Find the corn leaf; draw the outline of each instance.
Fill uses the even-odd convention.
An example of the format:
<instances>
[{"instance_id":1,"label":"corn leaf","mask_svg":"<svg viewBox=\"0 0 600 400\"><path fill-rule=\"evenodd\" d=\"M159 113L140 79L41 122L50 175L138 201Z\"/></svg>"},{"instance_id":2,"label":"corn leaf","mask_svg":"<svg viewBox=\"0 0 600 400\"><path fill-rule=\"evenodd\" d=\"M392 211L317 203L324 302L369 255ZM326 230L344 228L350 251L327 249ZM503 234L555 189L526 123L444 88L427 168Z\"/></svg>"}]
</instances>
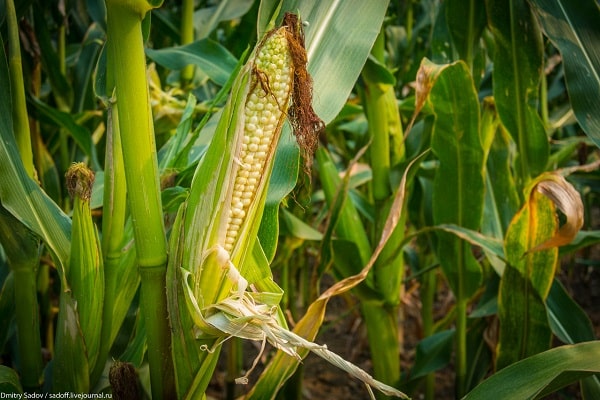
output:
<instances>
[{"instance_id":1,"label":"corn leaf","mask_svg":"<svg viewBox=\"0 0 600 400\"><path fill-rule=\"evenodd\" d=\"M582 128L595 144L600 147L600 118L596 112L600 107L600 51L598 45L600 41L600 31L597 24L600 19L600 9L596 1L590 0L569 1L565 0L534 0L530 2L545 34L560 51L565 70L565 77L569 94L569 99L578 122Z\"/></svg>"},{"instance_id":2,"label":"corn leaf","mask_svg":"<svg viewBox=\"0 0 600 400\"><path fill-rule=\"evenodd\" d=\"M472 64L474 56L473 51L476 46L485 27L486 23L485 6L484 2L478 1L470 1L467 3L461 0L452 0L447 2L445 10L449 31L453 44L462 60L465 60L468 64Z\"/></svg>"},{"instance_id":3,"label":"corn leaf","mask_svg":"<svg viewBox=\"0 0 600 400\"><path fill-rule=\"evenodd\" d=\"M499 128L496 132L486 164L486 205L484 208L484 216L482 226L482 232L487 235L493 236L498 239L502 239L514 215L518 209L520 202L512 171L512 163L510 147L511 143L508 134L505 129Z\"/></svg>"},{"instance_id":4,"label":"corn leaf","mask_svg":"<svg viewBox=\"0 0 600 400\"><path fill-rule=\"evenodd\" d=\"M179 267L183 257L182 215L180 211L173 226L170 239L170 254L167 272L167 293L170 321L172 333L171 339L172 343L172 351L174 362L176 386L179 398L183 398L186 392L192 399L194 395L202 397L209 382L194 382L203 377L199 372L203 365L212 363L205 360L217 360L219 352L211 353L201 350L202 344L212 348L215 340L201 342L197 340L194 334L194 323L186 306L184 289L181 283L184 278ZM205 374L204 379L210 379L212 372Z\"/></svg>"},{"instance_id":5,"label":"corn leaf","mask_svg":"<svg viewBox=\"0 0 600 400\"><path fill-rule=\"evenodd\" d=\"M63 288L63 292L60 297L58 319L56 330L55 353L52 363L52 390L55 392L62 392L69 391L81 393L87 393L90 388L90 383L89 379L90 371L87 356L87 350L79 321L79 316L77 310L77 304L70 292Z\"/></svg>"},{"instance_id":6,"label":"corn leaf","mask_svg":"<svg viewBox=\"0 0 600 400\"><path fill-rule=\"evenodd\" d=\"M520 0L496 0L487 0L486 3L490 27L495 39L493 82L493 92L500 119L516 143L520 156L520 170L519 174L524 183L544 170L548 159L549 147L545 131L537 111L538 91L543 60L542 38L537 24L526 1Z\"/></svg>"},{"instance_id":7,"label":"corn leaf","mask_svg":"<svg viewBox=\"0 0 600 400\"><path fill-rule=\"evenodd\" d=\"M330 210L330 219L328 223L328 239L322 243L322 257L327 265L327 254L331 251L326 247L331 245L332 230L336 231L338 239L351 243L357 248L353 253L358 255L353 264L338 271L341 277L346 277L357 273L368 261L372 252L368 237L356 208L348 196L348 174L344 180L341 179L330 155L324 148L317 149L317 159L319 166L320 179L328 206ZM345 263L338 263L337 268L344 267Z\"/></svg>"},{"instance_id":8,"label":"corn leaf","mask_svg":"<svg viewBox=\"0 0 600 400\"><path fill-rule=\"evenodd\" d=\"M248 12L253 3L253 0L228 0L219 3L217 5L201 8L194 12L194 25L196 32L196 37L202 39L208 36L217 26L220 22L225 21L233 20L241 17Z\"/></svg>"},{"instance_id":9,"label":"corn leaf","mask_svg":"<svg viewBox=\"0 0 600 400\"><path fill-rule=\"evenodd\" d=\"M435 116L432 141L432 149L440 161L434 182L433 201L433 216L435 224L445 224L450 223L474 230L479 228L483 210L484 188L483 174L484 166L484 154L479 129L479 105L472 79L466 65L462 62L439 66L425 60L420 67L435 80L429 96ZM455 236L439 232L438 256L442 267L452 289L457 295L469 297L478 289L481 278L480 267L467 244Z\"/></svg>"},{"instance_id":10,"label":"corn leaf","mask_svg":"<svg viewBox=\"0 0 600 400\"><path fill-rule=\"evenodd\" d=\"M70 110L72 105L74 96L73 89L62 71L60 65L62 61L56 51L48 28L47 23L44 19L43 11L43 7L34 7L32 9L34 18L36 39L40 47L40 54L45 73L48 74L49 81L52 89L52 93L60 109L65 110Z\"/></svg>"},{"instance_id":11,"label":"corn leaf","mask_svg":"<svg viewBox=\"0 0 600 400\"><path fill-rule=\"evenodd\" d=\"M571 383L591 375L600 373L600 341L594 341L573 345L568 345L549 350L513 364L505 368L486 380L465 396L462 400L479 400L489 399L491 392L496 398L509 399L539 399Z\"/></svg>"},{"instance_id":12,"label":"corn leaf","mask_svg":"<svg viewBox=\"0 0 600 400\"><path fill-rule=\"evenodd\" d=\"M411 379L416 379L442 368L450 362L452 353L453 343L455 339L455 329L450 329L439 332L425 338L419 342L416 348L416 353L415 362L412 367L410 375Z\"/></svg>"},{"instance_id":13,"label":"corn leaf","mask_svg":"<svg viewBox=\"0 0 600 400\"><path fill-rule=\"evenodd\" d=\"M23 390L19 381L19 377L16 371L4 365L0 365L0 393L7 394L18 394L23 395Z\"/></svg>"},{"instance_id":14,"label":"corn leaf","mask_svg":"<svg viewBox=\"0 0 600 400\"><path fill-rule=\"evenodd\" d=\"M588 316L583 310L569 295L559 280L554 280L546 302L550 325L554 334L565 344L573 344L588 341L595 340L595 336L592 324Z\"/></svg>"},{"instance_id":15,"label":"corn leaf","mask_svg":"<svg viewBox=\"0 0 600 400\"><path fill-rule=\"evenodd\" d=\"M62 280L65 278L65 270L70 251L70 220L62 211L28 175L19 156L13 133L11 111L12 107L10 96L0 96L0 109L7 111L0 120L0 173L0 200L5 208L27 227L41 237L56 258L57 268ZM4 51L4 46L0 44L0 87L10 87L8 68Z\"/></svg>"},{"instance_id":16,"label":"corn leaf","mask_svg":"<svg viewBox=\"0 0 600 400\"><path fill-rule=\"evenodd\" d=\"M269 184L263 215L258 234L262 248L269 262L272 262L275 254L279 232L279 206L281 202L295 187L299 171L299 151L288 124L285 124L275 157L272 175Z\"/></svg>"},{"instance_id":17,"label":"corn leaf","mask_svg":"<svg viewBox=\"0 0 600 400\"><path fill-rule=\"evenodd\" d=\"M203 39L187 45L161 49L157 50L151 49L146 49L146 55L151 59L162 66L174 70L179 70L190 64L195 65L212 80L219 85L225 85L231 74L236 67L237 61L233 55L226 49L218 43L210 39Z\"/></svg>"},{"instance_id":18,"label":"corn leaf","mask_svg":"<svg viewBox=\"0 0 600 400\"><path fill-rule=\"evenodd\" d=\"M92 139L91 133L76 120L73 115L48 106L47 104L34 97L29 97L30 102L35 108L39 114L38 118L46 119L60 127L65 129L71 136L84 153L89 157L93 167L96 170L101 169L98 159L96 149Z\"/></svg>"},{"instance_id":19,"label":"corn leaf","mask_svg":"<svg viewBox=\"0 0 600 400\"><path fill-rule=\"evenodd\" d=\"M0 315L6 316L5 322L0 327L0 346L4 346L8 338L11 328L12 330L15 313L14 290L15 290L14 283L14 273L10 271L3 281L0 291Z\"/></svg>"},{"instance_id":20,"label":"corn leaf","mask_svg":"<svg viewBox=\"0 0 600 400\"><path fill-rule=\"evenodd\" d=\"M551 338L551 334L544 303L553 280L558 258L558 250L554 248L533 252L526 252L555 234L557 227L555 212L552 202L540 193L533 191L528 201L517 214L508 230L505 242L505 253L508 260L501 282L498 301L500 325L497 362L497 368L499 369L519 360L548 349Z\"/></svg>"}]
</instances>

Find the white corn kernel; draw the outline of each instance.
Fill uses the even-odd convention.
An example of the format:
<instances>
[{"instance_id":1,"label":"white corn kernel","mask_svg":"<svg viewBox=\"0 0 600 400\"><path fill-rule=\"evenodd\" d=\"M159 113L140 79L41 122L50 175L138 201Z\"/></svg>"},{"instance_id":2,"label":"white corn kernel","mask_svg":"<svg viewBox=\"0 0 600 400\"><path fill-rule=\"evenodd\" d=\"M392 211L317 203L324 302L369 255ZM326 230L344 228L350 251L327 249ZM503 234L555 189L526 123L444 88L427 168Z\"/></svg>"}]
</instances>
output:
<instances>
[{"instance_id":1,"label":"white corn kernel","mask_svg":"<svg viewBox=\"0 0 600 400\"><path fill-rule=\"evenodd\" d=\"M270 153L276 148L270 144L279 133L274 131L281 129L280 119L284 118L290 98L290 89L292 85L292 61L288 46L285 30L281 29L266 39L260 48L254 61L250 85L250 92L246 97L244 113L244 131L242 140L241 151L236 155L237 165L234 169L236 176L233 180L234 186L229 203L229 215L223 248L228 251L232 250L250 206L257 196L255 192L259 187L269 161Z\"/></svg>"}]
</instances>

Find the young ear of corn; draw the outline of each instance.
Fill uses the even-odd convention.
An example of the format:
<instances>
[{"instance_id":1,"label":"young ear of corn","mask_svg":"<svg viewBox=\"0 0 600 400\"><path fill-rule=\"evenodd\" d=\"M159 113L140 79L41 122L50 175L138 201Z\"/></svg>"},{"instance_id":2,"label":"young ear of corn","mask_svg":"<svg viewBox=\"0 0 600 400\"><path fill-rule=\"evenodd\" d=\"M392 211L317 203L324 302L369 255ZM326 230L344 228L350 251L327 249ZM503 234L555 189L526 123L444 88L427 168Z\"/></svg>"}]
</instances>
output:
<instances>
[{"instance_id":1,"label":"young ear of corn","mask_svg":"<svg viewBox=\"0 0 600 400\"><path fill-rule=\"evenodd\" d=\"M186 318L192 317L196 339L208 353L216 350L223 341L232 336L267 342L298 358L297 347L307 348L388 394L401 394L393 388L377 383L365 373L331 353L326 348L307 341L287 330L278 302L281 289L273 282L269 269L259 266L260 246L256 241L276 149L285 119L289 115L299 144L306 157L311 153L323 124L314 113L311 104L311 82L306 69L306 56L300 22L296 16L287 13L282 27L270 31L258 45L233 85L232 94L223 111L214 138L197 168L188 200L180 209L171 238L171 257L169 268L181 267L178 273L171 271L169 277L178 276L183 282L182 288L169 289L170 297L177 297L178 301L170 301L171 311L175 316L174 338L185 338ZM179 374L180 367L175 356L179 392L198 394L206 377L192 379L191 387L181 387L180 382L191 378ZM181 315L182 302L187 304L190 316ZM207 374L206 365L196 366L199 374ZM183 353L181 343L174 343L174 351ZM211 357L206 357L206 363L215 363Z\"/></svg>"},{"instance_id":2,"label":"young ear of corn","mask_svg":"<svg viewBox=\"0 0 600 400\"><path fill-rule=\"evenodd\" d=\"M99 237L91 216L90 200L95 174L82 163L75 163L68 170L66 176L67 187L73 200L73 209L71 243L71 250L67 273L66 282L62 282L62 289L56 334L56 348L53 371L53 390L57 392L66 391L88 392L91 388L90 375L96 364L105 362L98 359L101 334L101 321L104 299L104 284L103 261L101 254Z\"/></svg>"}]
</instances>

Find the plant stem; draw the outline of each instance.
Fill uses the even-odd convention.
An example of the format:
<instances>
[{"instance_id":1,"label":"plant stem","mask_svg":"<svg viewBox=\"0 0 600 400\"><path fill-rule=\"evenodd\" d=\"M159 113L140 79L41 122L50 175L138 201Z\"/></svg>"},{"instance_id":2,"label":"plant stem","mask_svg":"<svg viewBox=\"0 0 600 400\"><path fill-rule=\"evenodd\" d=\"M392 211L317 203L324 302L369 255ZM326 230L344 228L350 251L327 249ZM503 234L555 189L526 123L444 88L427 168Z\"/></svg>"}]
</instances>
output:
<instances>
[{"instance_id":1,"label":"plant stem","mask_svg":"<svg viewBox=\"0 0 600 400\"><path fill-rule=\"evenodd\" d=\"M120 262L124 237L124 229L126 217L126 190L125 171L121 147L121 142L118 121L118 107L115 102L108 110L108 120L109 132L107 136L104 182L104 197L102 225L102 251L104 262L105 292L102 319L101 341L98 360L105 360L108 356L112 342L114 304L117 293ZM100 377L104 366L100 361L90 376L93 385ZM108 87L113 87L112 76L108 75L107 80Z\"/></svg>"},{"instance_id":2,"label":"plant stem","mask_svg":"<svg viewBox=\"0 0 600 400\"><path fill-rule=\"evenodd\" d=\"M8 36L8 57L13 109L13 125L15 137L21 158L26 171L29 177L34 177L34 171L33 156L28 117L25 96L24 84L17 18L13 0L6 0L6 13Z\"/></svg>"},{"instance_id":3,"label":"plant stem","mask_svg":"<svg viewBox=\"0 0 600 400\"><path fill-rule=\"evenodd\" d=\"M364 304L363 308L372 356L375 378L394 387L400 381L400 352L402 335L399 320L404 266L402 252L399 247L404 235L404 224L400 222L400 226L390 238L374 267L375 288L384 301L385 306ZM372 182L372 190L376 213L373 234L375 243L381 235L390 210L392 191L390 179L391 161L397 162L403 157L402 130L393 85L381 81L381 77L372 71L364 72L365 82L365 103L371 141L370 156L373 177ZM385 64L385 37L383 29L374 43L372 54L380 64ZM378 393L377 398L385 397Z\"/></svg>"},{"instance_id":4,"label":"plant stem","mask_svg":"<svg viewBox=\"0 0 600 400\"><path fill-rule=\"evenodd\" d=\"M457 295L456 316L456 393L456 397L461 398L466 394L467 364L467 300L462 295L459 299Z\"/></svg>"},{"instance_id":5,"label":"plant stem","mask_svg":"<svg viewBox=\"0 0 600 400\"><path fill-rule=\"evenodd\" d=\"M400 378L400 359L398 339L398 307L384 306L380 304L370 304L366 301L361 307L367 328L369 344L374 371L374 377L384 383L394 386L398 385ZM382 394L376 394L377 399L384 399L389 398Z\"/></svg>"},{"instance_id":6,"label":"plant stem","mask_svg":"<svg viewBox=\"0 0 600 400\"><path fill-rule=\"evenodd\" d=\"M467 23L468 25L467 44L466 48L465 61L470 71L473 71L473 61L474 57L473 53L473 48L475 32L475 7L474 0L469 0L468 5L468 19Z\"/></svg>"},{"instance_id":7,"label":"plant stem","mask_svg":"<svg viewBox=\"0 0 600 400\"><path fill-rule=\"evenodd\" d=\"M171 398L176 395L170 346L170 329L168 321L166 294L166 241L163 220L154 132L150 109L141 21L150 7L147 3L109 0L107 4L108 55L116 90L116 97L119 108L119 123L125 172L141 282L142 309L146 323L152 395L154 399Z\"/></svg>"},{"instance_id":8,"label":"plant stem","mask_svg":"<svg viewBox=\"0 0 600 400\"><path fill-rule=\"evenodd\" d=\"M233 337L225 343L228 345L227 362L226 389L226 400L233 400L237 397L235 394L237 385L235 379L241 375L242 363L242 359L243 351L241 338Z\"/></svg>"},{"instance_id":9,"label":"plant stem","mask_svg":"<svg viewBox=\"0 0 600 400\"><path fill-rule=\"evenodd\" d=\"M33 264L22 267L14 268L15 296L15 312L17 321L19 353L21 360L21 380L24 390L39 390L41 381L42 371L41 342L39 326L36 280L36 270ZM36 256L32 257L32 264L38 261Z\"/></svg>"},{"instance_id":10,"label":"plant stem","mask_svg":"<svg viewBox=\"0 0 600 400\"><path fill-rule=\"evenodd\" d=\"M2 218L2 225L6 228L11 227L12 232L8 232L3 229L0 240L9 258L11 266L14 272L15 302L15 312L17 321L19 353L21 360L21 382L25 391L39 390L42 376L41 342L38 315L37 290L37 266L39 262L38 243L24 226L10 214L0 207L0 211ZM23 165L29 177L34 178L35 174L30 129L26 104L17 18L13 0L6 0L6 13L8 36L8 57L13 109L13 130Z\"/></svg>"},{"instance_id":11,"label":"plant stem","mask_svg":"<svg viewBox=\"0 0 600 400\"><path fill-rule=\"evenodd\" d=\"M423 337L430 337L434 332L433 309L436 287L436 271L429 271L423 275L423 280L420 293L421 295L422 307L421 312L423 328ZM425 391L425 400L433 400L435 393L435 374L432 373L426 376Z\"/></svg>"},{"instance_id":12,"label":"plant stem","mask_svg":"<svg viewBox=\"0 0 600 400\"><path fill-rule=\"evenodd\" d=\"M181 45L185 45L194 42L194 26L193 22L194 4L194 0L182 0L181 27L180 33L181 37ZM194 65L189 64L180 71L181 85L183 86L191 81L194 76Z\"/></svg>"},{"instance_id":13,"label":"plant stem","mask_svg":"<svg viewBox=\"0 0 600 400\"><path fill-rule=\"evenodd\" d=\"M9 264L14 275L14 295L16 320L18 333L17 337L20 361L20 380L25 391L39 391L41 382L43 365L42 360L40 330L37 297L37 267L39 263L38 240L26 227L4 208L0 205L0 243L5 251Z\"/></svg>"}]
</instances>

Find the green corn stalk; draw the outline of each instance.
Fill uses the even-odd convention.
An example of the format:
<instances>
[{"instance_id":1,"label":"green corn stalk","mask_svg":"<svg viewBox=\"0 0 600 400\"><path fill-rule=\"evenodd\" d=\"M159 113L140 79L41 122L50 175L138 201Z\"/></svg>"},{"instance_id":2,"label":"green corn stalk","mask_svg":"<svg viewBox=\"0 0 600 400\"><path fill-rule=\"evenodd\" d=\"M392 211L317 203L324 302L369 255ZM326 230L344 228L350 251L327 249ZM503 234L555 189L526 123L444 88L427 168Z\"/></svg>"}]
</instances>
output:
<instances>
[{"instance_id":1,"label":"green corn stalk","mask_svg":"<svg viewBox=\"0 0 600 400\"><path fill-rule=\"evenodd\" d=\"M365 103L371 141L370 154L373 175L372 192L376 213L375 218L374 237L380 237L393 199L390 177L392 167L402 160L404 153L403 135L397 102L395 95L392 75L384 66L385 59L384 44L385 34L381 31L372 49L372 59L368 61L363 72L365 83ZM384 306L370 306L366 303L363 307L371 351L375 377L391 385L398 385L400 378L400 352L403 334L400 329L402 323L398 321L403 288L404 264L400 245L404 236L404 217L407 213L402 213L403 219L400 228L396 229L383 251L381 257L374 267L374 287L384 300Z\"/></svg>"},{"instance_id":2,"label":"green corn stalk","mask_svg":"<svg viewBox=\"0 0 600 400\"><path fill-rule=\"evenodd\" d=\"M7 256L14 278L14 297L15 311L18 334L17 338L19 351L21 383L26 391L36 391L40 389L43 369L38 314L36 278L39 262L39 239L17 219L4 208L0 206L0 242Z\"/></svg>"},{"instance_id":3,"label":"green corn stalk","mask_svg":"<svg viewBox=\"0 0 600 400\"><path fill-rule=\"evenodd\" d=\"M174 356L179 396L193 398L203 394L214 367L215 355L223 341L232 336L269 343L300 360L299 348L308 349L338 365L389 394L399 394L397 390L376 382L368 375L331 353L323 346L316 345L289 331L278 305L282 291L273 281L266 258L256 238L263 210L276 147L280 137L285 118L289 115L300 145L308 156L323 124L314 113L310 104L310 78L306 71L306 57L300 23L294 14L286 14L282 27L269 31L259 43L234 83L231 96L224 109L212 142L197 168L188 200L180 207L171 238L170 273L183 279L183 287L170 290L170 312L174 317L174 353L184 355L185 359ZM191 317L197 347L202 345L199 363L188 355L194 349L184 352ZM183 362L195 369L193 378L184 368ZM188 317L181 311L185 303L189 311ZM237 378L238 383L248 382L246 377Z\"/></svg>"},{"instance_id":4,"label":"green corn stalk","mask_svg":"<svg viewBox=\"0 0 600 400\"><path fill-rule=\"evenodd\" d=\"M28 175L33 178L35 173L34 172L33 155L30 134L29 123L25 98L24 83L22 68L21 53L16 12L13 0L8 0L5 2L8 30L9 66L11 85L11 92L13 104L13 126L16 140L22 162Z\"/></svg>"},{"instance_id":5,"label":"green corn stalk","mask_svg":"<svg viewBox=\"0 0 600 400\"><path fill-rule=\"evenodd\" d=\"M148 357L153 398L171 398L174 392L173 371L170 350L170 330L168 320L165 286L167 253L159 184L158 167L149 97L142 32L142 21L149 10L160 5L163 1L132 1L108 0L107 5L107 75L113 78L119 113L118 118L128 198L134 231L135 244L141 282L142 313L146 323L148 346Z\"/></svg>"},{"instance_id":6,"label":"green corn stalk","mask_svg":"<svg viewBox=\"0 0 600 400\"><path fill-rule=\"evenodd\" d=\"M17 319L19 354L21 358L21 382L25 390L39 390L42 378L41 340L39 330L37 294L37 267L39 263L39 241L30 230L4 208L0 204L0 242L5 250L14 274L15 311ZM8 58L10 81L10 91L12 103L12 127L19 152L20 158L27 175L31 178L35 178L35 173L29 123L26 104L17 18L13 0L6 0L5 5L8 33Z\"/></svg>"},{"instance_id":7,"label":"green corn stalk","mask_svg":"<svg viewBox=\"0 0 600 400\"><path fill-rule=\"evenodd\" d=\"M181 45L185 45L194 42L194 0L183 0L181 10L181 25L180 29L181 41ZM194 65L190 64L181 70L180 74L182 86L189 82L193 79L195 70Z\"/></svg>"}]
</instances>

